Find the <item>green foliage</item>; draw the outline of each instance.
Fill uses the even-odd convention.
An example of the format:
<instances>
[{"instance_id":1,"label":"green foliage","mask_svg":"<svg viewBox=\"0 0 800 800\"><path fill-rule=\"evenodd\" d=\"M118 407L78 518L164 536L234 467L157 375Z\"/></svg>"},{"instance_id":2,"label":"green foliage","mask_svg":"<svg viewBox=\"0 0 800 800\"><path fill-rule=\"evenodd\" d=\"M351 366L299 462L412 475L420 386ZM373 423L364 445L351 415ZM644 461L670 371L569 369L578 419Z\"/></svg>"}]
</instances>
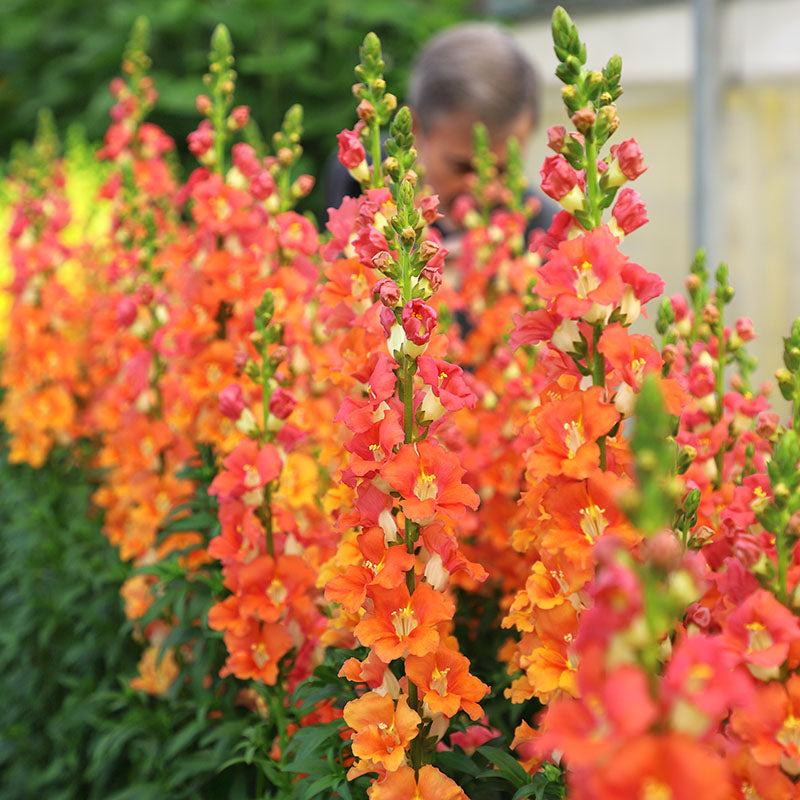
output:
<instances>
[{"instance_id":1,"label":"green foliage","mask_svg":"<svg viewBox=\"0 0 800 800\"><path fill-rule=\"evenodd\" d=\"M316 175L333 148L333 134L353 124L351 66L366 29L380 35L393 86L404 88L410 61L419 44L437 30L462 18L468 0L448 0L436 4L418 0L307 0L301 3L284 0L120 0L110 3L86 3L79 0L52 0L44 5L30 0L4 0L0 42L0 114L5 122L0 137L0 159L8 151L12 140L31 137L37 112L43 105L52 108L60 127L78 119L86 124L90 138L99 139L107 126L109 105L108 82L119 73L120 56L136 19L143 14L150 20L152 73L161 98L150 120L163 126L183 146L185 135L198 125L195 96L203 91L202 76L206 70L209 35L219 22L227 26L237 52L237 103L249 105L261 130L278 130L287 107L298 102L306 109L305 170Z\"/></svg>"},{"instance_id":2,"label":"green foliage","mask_svg":"<svg viewBox=\"0 0 800 800\"><path fill-rule=\"evenodd\" d=\"M218 774L252 716L234 705L235 691L215 691L202 687L202 652L188 679L171 698L152 698L127 687L141 653L125 622L118 588L131 571L101 534L101 520L90 512L91 482L63 453L55 453L42 469L7 464L5 450L0 450L0 608L4 623L0 632L0 691L4 699L0 711L0 796L7 800L44 796L57 800L103 800L226 797L251 797L247 771L236 767ZM194 598L186 603L177 631L196 610ZM222 711L220 722L209 716ZM212 640L208 648L222 643Z\"/></svg>"},{"instance_id":3,"label":"green foliage","mask_svg":"<svg viewBox=\"0 0 800 800\"><path fill-rule=\"evenodd\" d=\"M678 452L673 436L676 420L666 411L658 380L651 376L645 379L636 402L636 427L630 443L635 457L636 472L639 489L625 498L626 513L637 528L647 534L652 535L669 526L672 522L682 487L674 477Z\"/></svg>"}]
</instances>

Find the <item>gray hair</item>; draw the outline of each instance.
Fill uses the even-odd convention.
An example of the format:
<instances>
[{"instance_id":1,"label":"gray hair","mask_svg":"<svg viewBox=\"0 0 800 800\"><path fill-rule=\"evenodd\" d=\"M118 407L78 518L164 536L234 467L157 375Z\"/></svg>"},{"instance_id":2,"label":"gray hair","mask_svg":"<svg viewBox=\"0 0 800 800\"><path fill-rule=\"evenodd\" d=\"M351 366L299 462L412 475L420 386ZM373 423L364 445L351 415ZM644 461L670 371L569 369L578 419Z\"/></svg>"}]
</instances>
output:
<instances>
[{"instance_id":1,"label":"gray hair","mask_svg":"<svg viewBox=\"0 0 800 800\"><path fill-rule=\"evenodd\" d=\"M409 79L408 101L423 130L430 130L443 115L465 111L471 112L492 130L512 124L525 111L532 115L534 122L538 121L539 105L538 77L535 67L514 39L502 27L487 23L464 23L441 32L428 41L416 57Z\"/></svg>"}]
</instances>

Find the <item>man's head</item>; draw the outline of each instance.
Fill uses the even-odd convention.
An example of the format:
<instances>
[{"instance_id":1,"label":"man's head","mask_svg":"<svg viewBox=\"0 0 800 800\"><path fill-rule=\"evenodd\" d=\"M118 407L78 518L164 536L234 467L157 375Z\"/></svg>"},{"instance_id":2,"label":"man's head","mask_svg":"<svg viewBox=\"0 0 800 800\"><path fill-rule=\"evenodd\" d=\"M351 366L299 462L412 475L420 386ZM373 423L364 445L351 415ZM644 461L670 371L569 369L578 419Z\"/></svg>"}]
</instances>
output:
<instances>
[{"instance_id":1,"label":"man's head","mask_svg":"<svg viewBox=\"0 0 800 800\"><path fill-rule=\"evenodd\" d=\"M513 135L523 145L532 132L538 119L538 82L535 69L517 43L501 27L483 23L467 23L447 30L432 38L417 55L409 81L408 102L414 115L416 142L421 164L425 167L426 179L440 196L443 210L448 211L456 197L468 191L472 170L473 128L474 122L483 122L489 131L490 145L498 160L501 171L505 164L507 139Z\"/></svg>"}]
</instances>

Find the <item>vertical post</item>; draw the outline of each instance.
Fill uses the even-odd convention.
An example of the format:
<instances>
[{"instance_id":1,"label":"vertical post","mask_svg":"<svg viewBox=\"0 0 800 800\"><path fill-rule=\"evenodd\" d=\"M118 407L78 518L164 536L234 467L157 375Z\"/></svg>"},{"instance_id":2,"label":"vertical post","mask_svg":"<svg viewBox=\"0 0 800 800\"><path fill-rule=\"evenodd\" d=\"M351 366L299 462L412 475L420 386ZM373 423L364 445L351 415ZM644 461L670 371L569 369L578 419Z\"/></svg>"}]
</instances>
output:
<instances>
[{"instance_id":1,"label":"vertical post","mask_svg":"<svg viewBox=\"0 0 800 800\"><path fill-rule=\"evenodd\" d=\"M694 249L705 247L712 270L721 258L722 214L721 160L722 154L720 35L721 37L721 0L693 0L695 28L695 79L693 89L693 138L694 142L693 203L694 220L693 237Z\"/></svg>"}]
</instances>

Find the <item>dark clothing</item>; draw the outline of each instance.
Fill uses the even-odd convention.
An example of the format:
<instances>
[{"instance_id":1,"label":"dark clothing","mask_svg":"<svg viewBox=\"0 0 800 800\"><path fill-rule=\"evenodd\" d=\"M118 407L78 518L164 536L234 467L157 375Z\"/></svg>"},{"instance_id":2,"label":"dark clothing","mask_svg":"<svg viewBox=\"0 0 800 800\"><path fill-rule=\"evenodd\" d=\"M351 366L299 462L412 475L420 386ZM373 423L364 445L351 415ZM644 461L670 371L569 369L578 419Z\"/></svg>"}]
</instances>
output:
<instances>
[{"instance_id":1,"label":"dark clothing","mask_svg":"<svg viewBox=\"0 0 800 800\"><path fill-rule=\"evenodd\" d=\"M325 166L323 192L325 214L320 222L322 228L328 217L327 208L338 208L344 197L358 197L361 193L360 184L352 177L344 166L338 160L336 153L332 153ZM531 218L526 229L526 240L535 229L548 230L555 215L560 209L553 201L537 190L527 190L526 197L534 196L541 202L540 210Z\"/></svg>"}]
</instances>

